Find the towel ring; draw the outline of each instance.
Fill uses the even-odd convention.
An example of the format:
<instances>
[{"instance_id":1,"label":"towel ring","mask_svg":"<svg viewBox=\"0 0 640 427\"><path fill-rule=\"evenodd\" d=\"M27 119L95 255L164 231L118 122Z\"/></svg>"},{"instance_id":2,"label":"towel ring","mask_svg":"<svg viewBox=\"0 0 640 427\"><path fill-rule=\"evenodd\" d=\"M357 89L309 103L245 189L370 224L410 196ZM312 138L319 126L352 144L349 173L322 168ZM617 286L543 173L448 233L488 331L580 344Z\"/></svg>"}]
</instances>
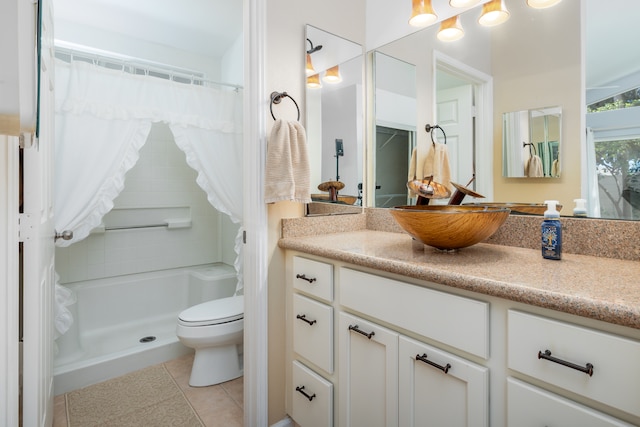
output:
<instances>
[{"instance_id":1,"label":"towel ring","mask_svg":"<svg viewBox=\"0 0 640 427\"><path fill-rule=\"evenodd\" d=\"M276 120L276 118L273 112L273 104L278 104L281 102L282 98L286 97L290 98L296 107L298 114L297 119L299 122L300 118L300 109L295 99L285 92L280 93L276 91L275 91L271 93L270 111L273 119Z\"/></svg>"},{"instance_id":2,"label":"towel ring","mask_svg":"<svg viewBox=\"0 0 640 427\"><path fill-rule=\"evenodd\" d=\"M434 125L426 124L425 127L426 132L430 134L433 145L435 146L435 142L433 134L434 133L436 129L440 129L444 137L444 143L446 146L446 140L447 138L443 128L441 128L438 124Z\"/></svg>"},{"instance_id":3,"label":"towel ring","mask_svg":"<svg viewBox=\"0 0 640 427\"><path fill-rule=\"evenodd\" d=\"M523 142L523 148L527 146L529 146L529 150L530 156L537 155L537 151L535 147L534 143L527 143ZM532 150L533 148L533 152Z\"/></svg>"}]
</instances>

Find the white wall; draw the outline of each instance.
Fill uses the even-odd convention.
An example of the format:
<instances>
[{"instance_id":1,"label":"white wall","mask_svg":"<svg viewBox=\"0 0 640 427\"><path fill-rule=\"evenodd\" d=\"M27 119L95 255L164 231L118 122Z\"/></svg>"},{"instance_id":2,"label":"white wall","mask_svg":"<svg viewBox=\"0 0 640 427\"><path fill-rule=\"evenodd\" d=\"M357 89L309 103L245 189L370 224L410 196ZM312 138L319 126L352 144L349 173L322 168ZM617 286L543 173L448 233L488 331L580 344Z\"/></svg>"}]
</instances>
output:
<instances>
[{"instance_id":1,"label":"white wall","mask_svg":"<svg viewBox=\"0 0 640 427\"><path fill-rule=\"evenodd\" d=\"M269 0L267 14L267 32L265 66L266 68L264 101L268 111L269 94L273 91L285 91L296 99L301 108L302 117L306 117L305 80L305 25L309 24L328 32L364 45L365 32L364 23L365 0L326 0L320 3L308 0ZM269 425L284 419L285 413L284 393L285 363L285 303L284 291L285 275L284 252L276 246L280 235L280 219L284 217L294 217L304 215L304 205L290 202L279 202L268 206L268 236L267 251L268 255L269 343L268 361L269 377ZM278 107L278 112L287 118L296 112L287 109L291 103L281 103ZM266 134L269 135L273 121L269 114L267 118Z\"/></svg>"},{"instance_id":2,"label":"white wall","mask_svg":"<svg viewBox=\"0 0 640 427\"><path fill-rule=\"evenodd\" d=\"M56 249L56 268L62 283L215 262L225 262L232 265L235 259L234 240L237 226L233 225L226 215L220 213L209 204L205 193L196 183L196 172L186 164L185 155L175 144L170 130L166 125L154 124L148 139L140 152L140 160L125 176L125 188L115 200L113 213L125 208L123 221L145 221L145 219L130 219L135 213L135 208L172 208L188 215L192 222L191 228L168 229L164 227L121 231L108 231L91 235L82 241L68 247ZM152 223L157 219L146 218Z\"/></svg>"}]
</instances>

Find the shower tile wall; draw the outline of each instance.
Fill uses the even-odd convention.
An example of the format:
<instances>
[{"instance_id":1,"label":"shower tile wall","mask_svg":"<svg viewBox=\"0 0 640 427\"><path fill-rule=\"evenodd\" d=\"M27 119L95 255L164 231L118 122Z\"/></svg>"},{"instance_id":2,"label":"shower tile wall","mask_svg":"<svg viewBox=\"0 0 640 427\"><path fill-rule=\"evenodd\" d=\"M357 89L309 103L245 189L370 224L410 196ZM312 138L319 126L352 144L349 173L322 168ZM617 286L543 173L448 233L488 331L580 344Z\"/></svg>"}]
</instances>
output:
<instances>
[{"instance_id":1,"label":"shower tile wall","mask_svg":"<svg viewBox=\"0 0 640 427\"><path fill-rule=\"evenodd\" d=\"M196 172L187 165L184 153L176 146L170 129L165 124L153 124L147 143L141 148L139 161L126 175L125 188L114 202L114 209L183 207L190 213L192 224L190 228L168 229L164 227L121 231L110 231L92 234L82 241L68 247L56 249L56 269L62 283L215 262L234 263L234 240L237 228L225 214L220 213L210 205L204 192L196 183Z\"/></svg>"}]
</instances>

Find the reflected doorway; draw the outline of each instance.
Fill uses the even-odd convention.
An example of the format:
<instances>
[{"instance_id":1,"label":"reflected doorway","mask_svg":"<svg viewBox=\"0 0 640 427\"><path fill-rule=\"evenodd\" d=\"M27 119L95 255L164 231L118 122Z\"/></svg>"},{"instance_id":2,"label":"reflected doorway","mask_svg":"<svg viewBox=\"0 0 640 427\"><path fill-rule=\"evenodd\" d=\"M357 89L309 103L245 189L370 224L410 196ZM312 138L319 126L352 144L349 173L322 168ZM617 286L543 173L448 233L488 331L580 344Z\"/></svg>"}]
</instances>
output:
<instances>
[{"instance_id":1,"label":"reflected doorway","mask_svg":"<svg viewBox=\"0 0 640 427\"><path fill-rule=\"evenodd\" d=\"M407 186L410 157L415 144L415 132L377 125L376 130L376 149L375 154L376 158L375 179L375 207L386 208L409 204Z\"/></svg>"},{"instance_id":2,"label":"reflected doorway","mask_svg":"<svg viewBox=\"0 0 640 427\"><path fill-rule=\"evenodd\" d=\"M466 186L484 196L486 201L493 201L493 92L492 77L476 69L436 51L434 53L436 94L434 104L436 122L446 131L452 182ZM443 142L441 133L438 132L439 142ZM473 199L464 199L464 203L473 202ZM468 185L467 184L475 175L475 181Z\"/></svg>"}]
</instances>

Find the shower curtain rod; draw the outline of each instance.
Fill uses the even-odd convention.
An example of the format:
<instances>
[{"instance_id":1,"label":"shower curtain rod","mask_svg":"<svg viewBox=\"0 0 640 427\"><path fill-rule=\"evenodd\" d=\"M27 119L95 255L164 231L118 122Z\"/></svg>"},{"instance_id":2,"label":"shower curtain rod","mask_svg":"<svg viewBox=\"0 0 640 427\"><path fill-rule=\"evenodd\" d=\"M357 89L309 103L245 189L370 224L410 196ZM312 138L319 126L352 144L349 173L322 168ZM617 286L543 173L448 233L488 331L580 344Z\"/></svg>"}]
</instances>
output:
<instances>
[{"instance_id":1,"label":"shower curtain rod","mask_svg":"<svg viewBox=\"0 0 640 427\"><path fill-rule=\"evenodd\" d=\"M243 86L234 84L215 81L204 78L201 72L190 70L152 61L127 56L111 52L66 42L56 40L54 44L55 54L56 58L69 62L74 59L78 59L108 68L113 69L120 69L135 74L151 75L180 83L201 85L210 84L231 87L237 90L243 89ZM60 57L60 55L65 55L69 58Z\"/></svg>"}]
</instances>

